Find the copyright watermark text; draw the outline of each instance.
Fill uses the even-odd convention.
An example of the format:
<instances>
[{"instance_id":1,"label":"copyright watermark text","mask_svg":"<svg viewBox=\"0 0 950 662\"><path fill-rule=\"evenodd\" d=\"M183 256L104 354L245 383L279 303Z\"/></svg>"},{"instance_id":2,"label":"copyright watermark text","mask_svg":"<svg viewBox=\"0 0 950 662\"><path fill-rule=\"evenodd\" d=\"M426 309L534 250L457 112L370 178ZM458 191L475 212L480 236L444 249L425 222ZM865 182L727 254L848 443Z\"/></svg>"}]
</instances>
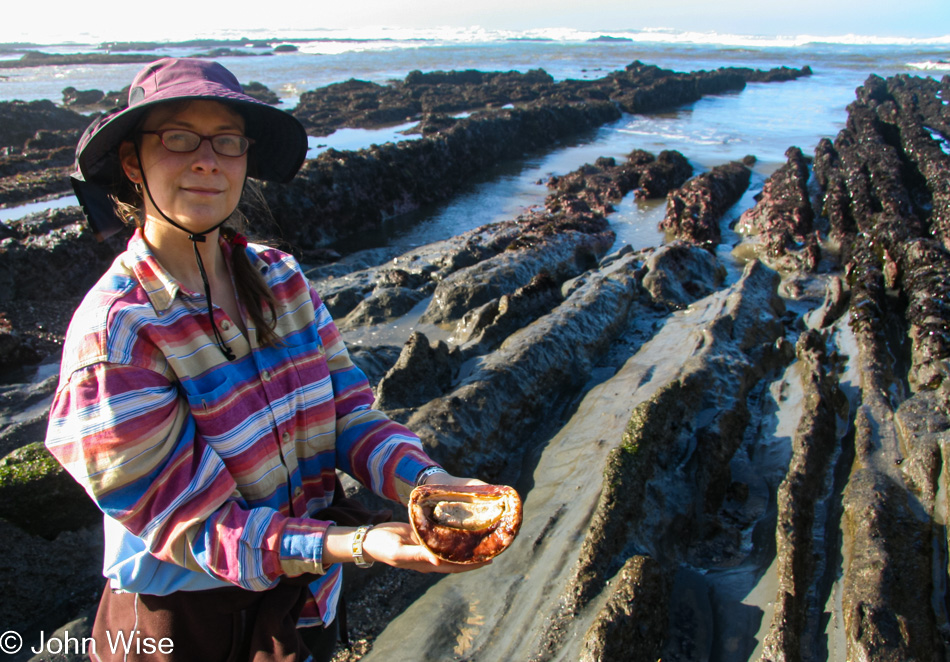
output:
<instances>
[{"instance_id":1,"label":"copyright watermark text","mask_svg":"<svg viewBox=\"0 0 950 662\"><path fill-rule=\"evenodd\" d=\"M21 635L18 632L12 631L7 631L0 635L0 651L9 655L16 654L21 650L23 643Z\"/></svg>"},{"instance_id":2,"label":"copyright watermark text","mask_svg":"<svg viewBox=\"0 0 950 662\"><path fill-rule=\"evenodd\" d=\"M129 632L120 631L116 633L106 632L105 646L114 654L120 652L152 655L156 653L169 654L174 651L174 642L169 638L157 638L144 635L136 629ZM38 642L28 649L34 654L78 654L88 656L97 654L97 641L91 637L75 637L66 630L60 635L47 637L46 633L40 631ZM0 635L0 653L11 655L19 653L24 646L23 636L15 631L9 630Z\"/></svg>"}]
</instances>

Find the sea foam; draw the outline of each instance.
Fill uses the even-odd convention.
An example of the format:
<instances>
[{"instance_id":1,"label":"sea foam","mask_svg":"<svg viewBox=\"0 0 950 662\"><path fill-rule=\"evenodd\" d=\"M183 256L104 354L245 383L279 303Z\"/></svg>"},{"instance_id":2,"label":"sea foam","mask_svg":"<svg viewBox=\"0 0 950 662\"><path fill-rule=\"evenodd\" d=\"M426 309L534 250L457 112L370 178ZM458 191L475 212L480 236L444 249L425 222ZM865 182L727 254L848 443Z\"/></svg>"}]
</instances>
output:
<instances>
[{"instance_id":1,"label":"sea foam","mask_svg":"<svg viewBox=\"0 0 950 662\"><path fill-rule=\"evenodd\" d=\"M600 41L608 48L612 42L628 42L658 44L689 44L760 48L791 48L814 44L869 46L950 47L950 35L921 38L853 34L831 35L780 35L728 33L712 31L687 31L661 27L630 30L591 31L566 27L519 30L491 30L476 25L463 27L448 26L428 28L406 28L395 26L363 26L351 28L314 28L302 29L288 28L224 29L181 35L182 39L210 39L231 40L243 38L293 42L308 40L300 49L309 53L338 54L343 52L411 48L423 45L481 43L512 41L543 41L569 43ZM110 40L110 36L88 34L81 38L57 39L45 43L94 45ZM174 43L175 38L167 35L156 42ZM130 39L126 34L120 41Z\"/></svg>"}]
</instances>

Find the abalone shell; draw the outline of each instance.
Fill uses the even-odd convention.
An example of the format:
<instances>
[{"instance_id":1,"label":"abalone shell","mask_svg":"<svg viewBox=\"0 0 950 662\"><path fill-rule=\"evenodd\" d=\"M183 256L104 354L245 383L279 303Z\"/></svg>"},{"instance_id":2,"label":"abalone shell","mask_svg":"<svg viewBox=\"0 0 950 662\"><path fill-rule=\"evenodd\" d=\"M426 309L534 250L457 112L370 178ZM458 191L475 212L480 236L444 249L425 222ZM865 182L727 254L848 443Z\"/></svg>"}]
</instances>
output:
<instances>
[{"instance_id":1,"label":"abalone shell","mask_svg":"<svg viewBox=\"0 0 950 662\"><path fill-rule=\"evenodd\" d=\"M441 559L454 563L467 564L482 563L495 557L510 545L519 531L522 519L522 504L519 495L512 487L496 485L455 486L423 485L412 490L409 503L409 519L420 543Z\"/></svg>"}]
</instances>

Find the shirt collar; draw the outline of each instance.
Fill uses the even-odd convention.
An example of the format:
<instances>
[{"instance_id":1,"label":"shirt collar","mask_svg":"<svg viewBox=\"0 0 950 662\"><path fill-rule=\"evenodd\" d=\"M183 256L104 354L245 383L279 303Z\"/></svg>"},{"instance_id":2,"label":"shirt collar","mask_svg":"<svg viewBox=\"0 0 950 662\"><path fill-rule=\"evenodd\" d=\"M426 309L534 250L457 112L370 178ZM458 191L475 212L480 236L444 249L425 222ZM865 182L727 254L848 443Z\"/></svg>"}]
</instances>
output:
<instances>
[{"instance_id":1,"label":"shirt collar","mask_svg":"<svg viewBox=\"0 0 950 662\"><path fill-rule=\"evenodd\" d=\"M161 313L170 308L176 296L180 293L184 296L191 296L189 292L166 270L162 266L151 252L146 242L141 228L136 228L128 243L127 247L133 258L131 268L136 278L141 285L155 311ZM232 248L219 236L219 245L222 249L225 258L229 260ZM257 261L261 259L255 255Z\"/></svg>"},{"instance_id":2,"label":"shirt collar","mask_svg":"<svg viewBox=\"0 0 950 662\"><path fill-rule=\"evenodd\" d=\"M245 250L249 261L253 268L257 270L262 276L266 276L270 266L268 262L261 257L255 249L254 245L249 245ZM226 250L230 251L231 247L229 245ZM256 248L260 248L258 245Z\"/></svg>"}]
</instances>

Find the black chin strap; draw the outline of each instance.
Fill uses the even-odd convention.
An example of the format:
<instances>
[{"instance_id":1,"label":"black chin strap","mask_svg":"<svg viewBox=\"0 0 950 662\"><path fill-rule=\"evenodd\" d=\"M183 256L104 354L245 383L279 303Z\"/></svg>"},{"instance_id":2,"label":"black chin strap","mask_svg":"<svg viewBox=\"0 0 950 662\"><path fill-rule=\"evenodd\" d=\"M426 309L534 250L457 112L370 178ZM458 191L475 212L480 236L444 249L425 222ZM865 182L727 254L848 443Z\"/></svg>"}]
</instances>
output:
<instances>
[{"instance_id":1,"label":"black chin strap","mask_svg":"<svg viewBox=\"0 0 950 662\"><path fill-rule=\"evenodd\" d=\"M228 361L232 361L236 358L234 353L224 340L214 318L210 285L198 246L198 242L206 242L206 235L216 230L227 221L227 217L214 226L201 232L193 232L185 228L164 213L154 200L150 192L139 152L138 144L134 143L136 154L140 167L144 191L151 201L154 207L165 220L175 227L185 232L193 243L194 253L206 295L209 321L218 347Z\"/></svg>"}]
</instances>

